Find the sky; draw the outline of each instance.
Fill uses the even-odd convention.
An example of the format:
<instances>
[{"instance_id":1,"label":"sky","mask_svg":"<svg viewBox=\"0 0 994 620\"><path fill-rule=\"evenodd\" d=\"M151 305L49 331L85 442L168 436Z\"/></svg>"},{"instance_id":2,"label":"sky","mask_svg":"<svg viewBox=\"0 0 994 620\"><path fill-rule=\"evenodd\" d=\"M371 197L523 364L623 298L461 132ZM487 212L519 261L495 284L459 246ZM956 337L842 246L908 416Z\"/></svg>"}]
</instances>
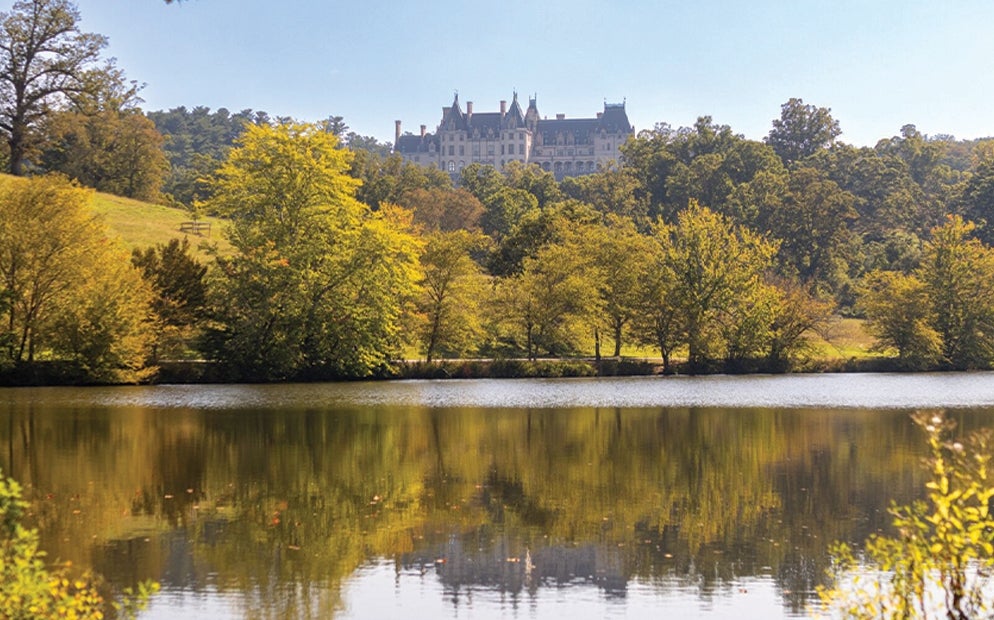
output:
<instances>
[{"instance_id":1,"label":"sky","mask_svg":"<svg viewBox=\"0 0 994 620\"><path fill-rule=\"evenodd\" d=\"M829 109L842 128L841 141L869 146L911 124L927 135L950 134L962 139L994 136L994 3L989 0L755 0L747 1L551 0L447 0L186 0L168 5L162 0L77 0L84 30L109 36L108 52L131 79L145 83L143 109L163 110L181 106L257 110L310 122L341 115L353 132L393 142L395 120L401 120L404 131L434 130L457 91L461 103L473 101L476 112L493 112L516 91L524 107L533 95L543 117L592 118L605 104L624 102L635 130L650 129L657 123L688 127L704 114L750 139L763 139L788 98Z\"/></svg>"}]
</instances>

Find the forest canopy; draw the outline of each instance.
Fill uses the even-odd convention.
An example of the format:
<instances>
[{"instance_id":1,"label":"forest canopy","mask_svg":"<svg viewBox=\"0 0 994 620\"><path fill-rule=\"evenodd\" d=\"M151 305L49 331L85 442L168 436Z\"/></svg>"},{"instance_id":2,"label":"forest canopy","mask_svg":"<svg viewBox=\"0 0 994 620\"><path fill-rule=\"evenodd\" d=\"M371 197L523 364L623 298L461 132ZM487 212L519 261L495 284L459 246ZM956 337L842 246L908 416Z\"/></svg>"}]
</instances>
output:
<instances>
[{"instance_id":1,"label":"forest canopy","mask_svg":"<svg viewBox=\"0 0 994 620\"><path fill-rule=\"evenodd\" d=\"M455 174L406 162L386 143L354 133L339 115L308 123L259 111L180 107L165 111L141 111L138 87L102 55L106 38L79 30L79 10L68 0L18 2L1 16L0 123L8 169L32 180L6 183L2 200L0 305L2 364L11 369L46 361L71 361L89 377L139 376L165 359L207 359L224 366L230 378L271 380L387 374L396 360L462 358L659 357L665 370L784 370L805 366L834 316L861 320L876 343L876 354L899 368L990 368L994 363L991 248L994 236L994 141L923 135L910 123L871 146L850 145L832 110L793 97L782 105L763 140L749 139L709 116L676 130L663 122L628 138L617 161L582 176L559 178L535 165L513 162L500 169L474 162ZM211 260L194 259L190 245L171 241L122 253L86 211L83 186L180 208L194 221L206 214L223 218L231 251L207 250ZM55 51L40 57L23 53L39 35ZM68 69L63 81L49 82L53 59ZM45 27L39 32L25 26L33 19Z\"/></svg>"}]
</instances>

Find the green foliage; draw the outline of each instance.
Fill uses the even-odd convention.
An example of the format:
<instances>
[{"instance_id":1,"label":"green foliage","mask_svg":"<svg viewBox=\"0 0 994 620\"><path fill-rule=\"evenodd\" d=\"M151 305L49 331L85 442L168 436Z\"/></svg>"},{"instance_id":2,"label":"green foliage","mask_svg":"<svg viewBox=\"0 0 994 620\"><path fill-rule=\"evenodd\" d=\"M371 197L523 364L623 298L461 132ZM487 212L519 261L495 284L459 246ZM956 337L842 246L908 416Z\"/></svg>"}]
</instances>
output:
<instances>
[{"instance_id":1,"label":"green foliage","mask_svg":"<svg viewBox=\"0 0 994 620\"><path fill-rule=\"evenodd\" d=\"M709 361L722 358L727 352L728 341L722 333L723 326L734 325L742 327L753 298L763 286L763 275L770 265L777 246L748 230L736 226L726 218L703 207L691 203L689 208L680 214L676 227L660 228L656 236L663 249L663 261L657 268L670 270L672 274L665 278L673 286L666 294L673 297L672 303L683 324L688 348L688 362L693 371L707 368Z\"/></svg>"},{"instance_id":2,"label":"green foliage","mask_svg":"<svg viewBox=\"0 0 994 620\"><path fill-rule=\"evenodd\" d=\"M962 442L949 439L955 424L941 413L920 412L914 416L915 423L926 432L930 455L926 462L929 480L926 484L927 500L889 508L897 536L873 535L866 543L864 552L858 556L847 544L837 543L831 548L834 559L830 585L818 589L825 608L834 617L863 618L944 618L955 620L990 617L994 612L992 593L994 586L994 516L990 512L994 497L994 483L991 479L992 437L990 430L977 431Z\"/></svg>"},{"instance_id":3,"label":"green foliage","mask_svg":"<svg viewBox=\"0 0 994 620\"><path fill-rule=\"evenodd\" d=\"M987 368L994 359L994 251L969 236L975 227L956 215L948 219L946 224L933 230L931 239L926 245L922 265L917 273L927 287L934 319L934 327L942 340L942 357L945 364L954 368Z\"/></svg>"},{"instance_id":4,"label":"green foliage","mask_svg":"<svg viewBox=\"0 0 994 620\"><path fill-rule=\"evenodd\" d=\"M181 358L199 332L200 322L205 319L206 293L204 278L208 269L189 254L189 241L185 238L181 241L175 238L166 243L147 248L143 251L136 248L132 252L131 260L133 265L141 270L143 278L150 286L155 295L151 305L157 319L156 351L153 357L165 356L172 359Z\"/></svg>"},{"instance_id":5,"label":"green foliage","mask_svg":"<svg viewBox=\"0 0 994 620\"><path fill-rule=\"evenodd\" d=\"M407 207L405 197L418 190L450 190L453 184L449 175L436 168L423 167L409 162L404 162L398 154L384 155L376 152L359 148L351 150L350 175L361 182L354 195L357 200L375 210L385 203L399 204Z\"/></svg>"},{"instance_id":6,"label":"green foliage","mask_svg":"<svg viewBox=\"0 0 994 620\"><path fill-rule=\"evenodd\" d=\"M925 245L920 266L910 275L897 272L873 271L863 278L858 308L867 316L867 328L877 339L879 350L896 349L900 366L910 369L930 368L938 364L955 369L988 368L994 360L994 303L990 294L994 289L994 251L969 236L975 227L958 216L951 216L944 226L933 229L932 238Z\"/></svg>"},{"instance_id":7,"label":"green foliage","mask_svg":"<svg viewBox=\"0 0 994 620\"><path fill-rule=\"evenodd\" d=\"M46 143L39 162L45 170L64 174L84 185L101 191L140 200L153 202L160 199L160 190L169 165L162 147L164 138L157 132L153 123L137 110L120 110L109 109L89 114L66 112L54 115L46 127Z\"/></svg>"},{"instance_id":8,"label":"green foliage","mask_svg":"<svg viewBox=\"0 0 994 620\"><path fill-rule=\"evenodd\" d=\"M627 331L640 311L641 283L648 278L650 245L649 238L638 233L632 221L618 216L609 216L604 224L588 224L572 230L569 239L591 257L593 268L599 272L597 282L602 311L599 322L612 337L614 344L613 356L619 358ZM600 357L599 347L595 354Z\"/></svg>"},{"instance_id":9,"label":"green foliage","mask_svg":"<svg viewBox=\"0 0 994 620\"><path fill-rule=\"evenodd\" d=\"M487 283L481 270L470 255L484 243L485 237L465 231L458 230L446 233L440 232L427 236L421 257L422 277L420 284L421 290L416 302L419 317L418 338L427 363L440 355L461 357L474 352L482 339L481 308L488 292Z\"/></svg>"},{"instance_id":10,"label":"green foliage","mask_svg":"<svg viewBox=\"0 0 994 620\"><path fill-rule=\"evenodd\" d=\"M863 278L859 306L867 318L866 328L877 340L877 350L896 349L900 366L907 369L917 369L928 368L939 359L942 341L940 335L933 327L934 321L926 287L917 277L896 272L874 271Z\"/></svg>"},{"instance_id":11,"label":"green foliage","mask_svg":"<svg viewBox=\"0 0 994 620\"><path fill-rule=\"evenodd\" d=\"M259 380L367 375L390 361L400 344L402 310L413 294L417 273L418 243L410 232L411 214L383 205L376 213L353 198L359 182L347 174L351 153L338 147L337 137L313 125L284 124L274 127L250 125L219 171L208 207L233 219L227 235L236 252L232 257L219 257L210 293L215 322L205 343L214 357L226 363L238 377Z\"/></svg>"},{"instance_id":12,"label":"green foliage","mask_svg":"<svg viewBox=\"0 0 994 620\"><path fill-rule=\"evenodd\" d=\"M805 105L801 98L791 98L781 106L781 117L773 121L773 128L765 140L787 165L802 160L831 145L841 133L839 122L832 118L830 108L819 108L813 105Z\"/></svg>"},{"instance_id":13,"label":"green foliage","mask_svg":"<svg viewBox=\"0 0 994 620\"><path fill-rule=\"evenodd\" d=\"M44 561L45 553L39 549L38 531L23 527L22 522L27 505L21 498L21 489L17 482L3 476L0 471L0 617L11 620L31 620L41 618L74 618L80 620L100 620L105 618L105 603L92 576L71 577L68 564L49 568ZM146 607L150 597L158 591L159 585L153 582L142 582L135 590L127 589L121 601L114 602L112 606L126 618L134 618Z\"/></svg>"},{"instance_id":14,"label":"green foliage","mask_svg":"<svg viewBox=\"0 0 994 620\"><path fill-rule=\"evenodd\" d=\"M79 31L80 14L75 4L67 0L19 0L9 13L0 13L0 88L0 128L7 140L10 173L18 175L24 171L24 163L38 142L37 129L67 100L80 104L83 99L99 97L100 91L119 84L123 78L110 61L104 66L98 66L101 51L107 46L107 37Z\"/></svg>"},{"instance_id":15,"label":"green foliage","mask_svg":"<svg viewBox=\"0 0 994 620\"><path fill-rule=\"evenodd\" d=\"M781 208L770 217L770 228L773 236L781 241L779 259L782 272L789 276L795 276L805 283L815 286L819 283L827 284L833 291L838 290L846 279L847 267L843 254L850 232L847 224L858 216L853 207L854 197L814 168L801 168L792 172L786 197Z\"/></svg>"},{"instance_id":16,"label":"green foliage","mask_svg":"<svg viewBox=\"0 0 994 620\"><path fill-rule=\"evenodd\" d=\"M583 329L592 325L599 311L598 274L591 266L588 257L574 244L552 243L541 247L535 255L524 259L521 274L500 279L495 292L494 317L500 332L499 340L511 344L514 352L523 353L532 361L542 354L560 356L574 353L579 349Z\"/></svg>"},{"instance_id":17,"label":"green foliage","mask_svg":"<svg viewBox=\"0 0 994 620\"><path fill-rule=\"evenodd\" d=\"M0 190L0 282L9 299L0 329L8 345L0 354L13 364L30 363L41 355L78 362L92 379L129 379L142 369L149 339L147 318L149 294L137 271L131 267L123 250L108 239L107 231L94 217L87 206L91 194L57 175L14 180Z\"/></svg>"},{"instance_id":18,"label":"green foliage","mask_svg":"<svg viewBox=\"0 0 994 620\"><path fill-rule=\"evenodd\" d=\"M163 147L169 161L169 174L166 178L162 190L176 201L190 208L197 202L206 200L210 194L209 185L205 182L220 165L237 138L242 134L247 124L268 124L270 120L268 113L247 109L233 114L223 107L212 112L208 107L198 106L189 110L183 106L164 111L149 112L147 116L155 125L156 130L165 138Z\"/></svg>"}]
</instances>

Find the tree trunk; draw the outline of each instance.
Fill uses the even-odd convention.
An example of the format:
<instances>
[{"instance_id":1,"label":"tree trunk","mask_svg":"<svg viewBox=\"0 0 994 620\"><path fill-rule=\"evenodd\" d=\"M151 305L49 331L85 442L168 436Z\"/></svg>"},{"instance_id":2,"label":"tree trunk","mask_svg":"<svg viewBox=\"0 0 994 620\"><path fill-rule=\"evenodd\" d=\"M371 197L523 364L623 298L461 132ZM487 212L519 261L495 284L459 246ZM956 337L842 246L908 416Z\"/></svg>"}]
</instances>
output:
<instances>
[{"instance_id":1,"label":"tree trunk","mask_svg":"<svg viewBox=\"0 0 994 620\"><path fill-rule=\"evenodd\" d=\"M15 119L12 123L13 126L8 140L9 152L9 173L15 176L22 176L24 172L23 167L26 149L25 140L25 128Z\"/></svg>"},{"instance_id":2,"label":"tree trunk","mask_svg":"<svg viewBox=\"0 0 994 620\"><path fill-rule=\"evenodd\" d=\"M616 358L620 358L621 354L622 340L622 325L621 321L616 321L614 325L614 342L615 344L613 356Z\"/></svg>"}]
</instances>

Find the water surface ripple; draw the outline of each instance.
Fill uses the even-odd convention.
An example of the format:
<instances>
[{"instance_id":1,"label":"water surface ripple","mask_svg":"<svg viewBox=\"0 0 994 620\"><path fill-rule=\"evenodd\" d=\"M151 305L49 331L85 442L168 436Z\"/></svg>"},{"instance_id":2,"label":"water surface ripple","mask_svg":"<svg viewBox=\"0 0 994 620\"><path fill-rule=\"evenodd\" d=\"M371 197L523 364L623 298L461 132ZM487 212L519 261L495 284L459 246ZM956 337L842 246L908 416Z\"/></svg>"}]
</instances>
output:
<instances>
[{"instance_id":1,"label":"water surface ripple","mask_svg":"<svg viewBox=\"0 0 994 620\"><path fill-rule=\"evenodd\" d=\"M312 407L333 406L505 407L514 408L610 407L665 407L894 408L964 408L994 405L994 373L972 372L968 373L763 375L688 377L635 377L576 379L421 380L277 385L168 385L125 388L27 388L0 391L0 403L23 402L24 390L36 390L47 402L63 404L209 409L262 406Z\"/></svg>"}]
</instances>

